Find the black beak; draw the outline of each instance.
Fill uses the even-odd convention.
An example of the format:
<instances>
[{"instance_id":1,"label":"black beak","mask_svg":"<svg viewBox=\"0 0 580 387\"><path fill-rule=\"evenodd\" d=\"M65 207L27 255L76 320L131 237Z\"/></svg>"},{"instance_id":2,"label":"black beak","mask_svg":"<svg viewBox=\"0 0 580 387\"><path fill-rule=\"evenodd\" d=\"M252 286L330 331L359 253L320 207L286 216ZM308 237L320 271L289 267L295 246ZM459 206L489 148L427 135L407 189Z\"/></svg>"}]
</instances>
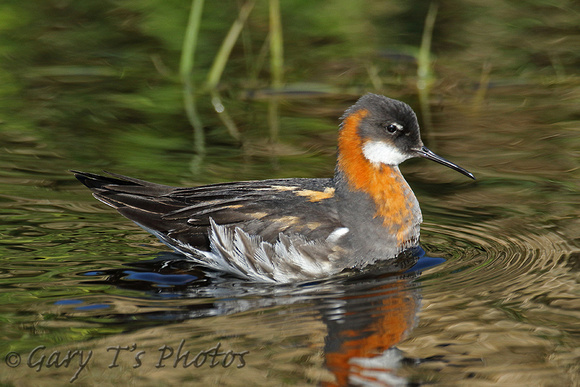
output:
<instances>
[{"instance_id":1,"label":"black beak","mask_svg":"<svg viewBox=\"0 0 580 387\"><path fill-rule=\"evenodd\" d=\"M473 174L461 167L455 164L436 154L423 145L420 149L414 149L414 151L417 155L431 160L441 164L461 173L465 175L470 178L476 180Z\"/></svg>"}]
</instances>

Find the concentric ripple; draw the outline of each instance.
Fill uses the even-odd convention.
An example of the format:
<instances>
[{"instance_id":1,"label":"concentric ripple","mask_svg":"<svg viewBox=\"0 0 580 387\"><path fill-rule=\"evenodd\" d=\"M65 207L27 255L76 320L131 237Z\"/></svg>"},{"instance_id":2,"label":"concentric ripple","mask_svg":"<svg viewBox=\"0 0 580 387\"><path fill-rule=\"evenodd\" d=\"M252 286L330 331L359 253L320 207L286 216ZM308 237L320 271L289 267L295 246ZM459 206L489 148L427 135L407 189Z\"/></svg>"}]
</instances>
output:
<instances>
[{"instance_id":1,"label":"concentric ripple","mask_svg":"<svg viewBox=\"0 0 580 387\"><path fill-rule=\"evenodd\" d=\"M501 287L508 291L524 291L533 284L536 290L547 282L542 273L567 273L565 257L573 252L573 247L555 231L522 224L513 224L512 220L456 226L452 225L436 225L428 223L423 226L422 240L424 248L430 255L448 257L448 262L440 268L450 274L453 280L448 283L454 289L463 289L467 286Z\"/></svg>"},{"instance_id":2,"label":"concentric ripple","mask_svg":"<svg viewBox=\"0 0 580 387\"><path fill-rule=\"evenodd\" d=\"M570 385L577 375L572 367L569 375L557 374L563 364L572 364L576 349L562 344L577 334L578 311L577 290L577 275L571 262L578 256L577 248L564 238L565 233L552 227L548 228L537 223L501 218L479 223L448 225L424 224L422 236L422 244L428 255L445 257L448 261L433 269L421 278L423 300L419 318L421 325L414 333L414 337L398 347L414 360L426 378L439 378L449 381L460 381L467 377L490 381L509 380L526 381L527 385ZM491 359L501 366L489 368ZM554 380L556 373L561 379Z\"/></svg>"}]
</instances>

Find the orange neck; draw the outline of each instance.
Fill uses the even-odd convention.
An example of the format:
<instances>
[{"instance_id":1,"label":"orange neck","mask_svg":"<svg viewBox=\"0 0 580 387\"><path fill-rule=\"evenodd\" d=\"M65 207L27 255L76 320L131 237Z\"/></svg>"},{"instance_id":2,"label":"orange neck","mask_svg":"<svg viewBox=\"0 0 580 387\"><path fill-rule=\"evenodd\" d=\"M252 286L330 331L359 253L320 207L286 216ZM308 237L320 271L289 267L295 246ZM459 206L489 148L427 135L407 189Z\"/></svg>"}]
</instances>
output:
<instances>
[{"instance_id":1,"label":"orange neck","mask_svg":"<svg viewBox=\"0 0 580 387\"><path fill-rule=\"evenodd\" d=\"M364 192L368 194L374 203L376 208L375 218L380 216L383 225L390 233L396 235L398 242L404 244L407 239L407 232L414 224L413 208L415 201L413 193L401 174L398 166L372 163L363 155L363 147L364 143L357 131L361 120L368 114L368 110L362 109L349 115L344 121L338 137L338 169L343 172L351 190Z\"/></svg>"}]
</instances>

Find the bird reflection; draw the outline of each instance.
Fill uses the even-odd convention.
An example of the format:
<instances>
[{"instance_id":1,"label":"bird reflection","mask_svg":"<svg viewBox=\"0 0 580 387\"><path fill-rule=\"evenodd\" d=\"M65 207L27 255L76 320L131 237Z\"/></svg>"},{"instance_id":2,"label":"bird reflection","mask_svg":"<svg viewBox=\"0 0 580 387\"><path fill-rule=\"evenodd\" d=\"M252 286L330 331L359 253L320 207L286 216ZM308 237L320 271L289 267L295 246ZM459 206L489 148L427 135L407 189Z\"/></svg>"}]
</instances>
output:
<instances>
[{"instance_id":1,"label":"bird reflection","mask_svg":"<svg viewBox=\"0 0 580 387\"><path fill-rule=\"evenodd\" d=\"M346 295L337 300L343 301L339 314L335 311L323 314L328 331L325 341L325 355L326 367L336 376L336 382L326 385L368 385L387 386L393 384L399 385L403 381L392 372L398 368L402 355L393 346L402 341L415 325L416 315L419 304L419 290L410 283L413 276L405 275L392 275L381 279L379 284L370 283L368 289L361 289L354 295Z\"/></svg>"},{"instance_id":2,"label":"bird reflection","mask_svg":"<svg viewBox=\"0 0 580 387\"><path fill-rule=\"evenodd\" d=\"M327 329L324 345L324 362L326 367L334 376L334 382L327 382L325 386L367 385L376 386L389 386L406 384L406 380L396 374L404 356L395 346L407 337L415 326L420 305L420 290L415 281L423 269L438 264L444 260L426 257L424 251L419 247L400 255L397 259L376 265L362 272L351 272L329 279L290 285L273 285L257 284L230 277L218 272L210 272L183 260L182 256L169 253L161 253L154 260L137 262L125 268L83 274L88 277L100 277L88 281L92 283L112 284L120 288L148 293L152 297L197 301L191 303L181 302L178 308L173 307L166 310L125 315L119 314L114 315L119 323L130 321L128 329L132 330L191 319L226 315L275 306L306 303L318 311ZM208 299L200 304L200 299Z\"/></svg>"}]
</instances>

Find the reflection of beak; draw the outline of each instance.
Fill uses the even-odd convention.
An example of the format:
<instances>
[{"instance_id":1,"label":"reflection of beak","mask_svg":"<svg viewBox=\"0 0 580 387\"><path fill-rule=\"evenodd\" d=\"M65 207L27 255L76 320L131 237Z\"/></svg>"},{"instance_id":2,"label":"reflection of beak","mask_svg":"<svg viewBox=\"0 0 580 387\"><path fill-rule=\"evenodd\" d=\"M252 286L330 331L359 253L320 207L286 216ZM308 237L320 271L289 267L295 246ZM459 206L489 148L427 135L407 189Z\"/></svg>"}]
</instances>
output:
<instances>
[{"instance_id":1,"label":"reflection of beak","mask_svg":"<svg viewBox=\"0 0 580 387\"><path fill-rule=\"evenodd\" d=\"M436 154L423 145L420 149L413 149L416 155L426 158L441 164L461 173L475 180L475 178L473 174L461 167L455 164Z\"/></svg>"}]
</instances>

